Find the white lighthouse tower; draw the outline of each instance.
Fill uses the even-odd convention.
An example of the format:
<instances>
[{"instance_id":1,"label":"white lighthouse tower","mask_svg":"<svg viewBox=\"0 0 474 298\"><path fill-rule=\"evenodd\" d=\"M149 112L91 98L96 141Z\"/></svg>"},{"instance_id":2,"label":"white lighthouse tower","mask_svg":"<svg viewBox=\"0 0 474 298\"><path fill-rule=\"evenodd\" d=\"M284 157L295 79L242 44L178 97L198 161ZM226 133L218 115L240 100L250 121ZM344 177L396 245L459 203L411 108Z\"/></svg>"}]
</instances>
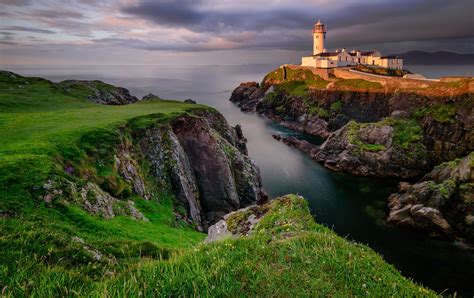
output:
<instances>
[{"instance_id":1,"label":"white lighthouse tower","mask_svg":"<svg viewBox=\"0 0 474 298\"><path fill-rule=\"evenodd\" d=\"M326 34L326 29L324 24L319 20L318 21L314 26L313 31L313 55L317 55L324 52L324 41Z\"/></svg>"}]
</instances>

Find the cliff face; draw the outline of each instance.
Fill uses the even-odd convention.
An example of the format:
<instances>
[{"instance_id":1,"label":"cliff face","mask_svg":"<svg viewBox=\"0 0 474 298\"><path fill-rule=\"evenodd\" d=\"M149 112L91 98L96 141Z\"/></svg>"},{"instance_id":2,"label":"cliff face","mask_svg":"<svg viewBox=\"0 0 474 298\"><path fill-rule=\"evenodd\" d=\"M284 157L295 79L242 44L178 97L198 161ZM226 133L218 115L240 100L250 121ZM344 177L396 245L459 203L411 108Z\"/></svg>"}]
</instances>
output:
<instances>
[{"instance_id":1,"label":"cliff face","mask_svg":"<svg viewBox=\"0 0 474 298\"><path fill-rule=\"evenodd\" d=\"M262 184L258 167L247 155L244 139L240 130L229 126L221 114L213 111L199 110L193 114L178 116L168 122L162 123L157 122L144 128L135 129L127 125L121 129L117 141L111 145L111 151L101 156L90 154L87 161L72 162L64 159L64 169L73 177L51 182L49 186L44 187L46 191L43 197L45 201L61 198L78 203L87 211L106 218L110 218L116 215L131 215L136 218L146 220L133 206L133 201L127 198L135 195L147 200L159 200L164 193L171 193L176 199L174 203L178 216L196 225L197 229L205 231L209 225L222 218L225 214L243 207L265 201L266 196L262 189ZM105 178L100 176L100 169L83 170L92 167L96 167L97 163L111 173ZM72 182L78 178L79 182Z\"/></svg>"},{"instance_id":2,"label":"cliff face","mask_svg":"<svg viewBox=\"0 0 474 298\"><path fill-rule=\"evenodd\" d=\"M312 156L332 169L363 175L388 176L407 178L420 176L437 164L467 155L474 147L474 81L470 79L432 83L419 82L397 78L372 81L354 78L357 74L345 73L350 79L335 77L325 80L308 70L289 67L286 72L288 77L283 78L280 69L267 75L261 84L253 83L245 83L235 89L231 97L244 111L252 110L265 115L291 129L328 139Z\"/></svg>"},{"instance_id":3,"label":"cliff face","mask_svg":"<svg viewBox=\"0 0 474 298\"><path fill-rule=\"evenodd\" d=\"M330 77L323 80L317 70L290 66L284 71L280 68L268 74L261 83L246 83L236 88L231 97L243 110L258 112L291 129L321 137L326 139L322 145L318 146L294 137L283 138L275 135L275 139L305 152L329 169L365 176L392 177L403 179L411 179L426 176L414 185L402 184L400 192L391 196L389 222L406 225L444 236L465 238L472 241L472 210L466 190L472 191L468 186L470 177L465 166L455 169L441 171L437 168L427 175L436 165L463 157L462 165L469 164L466 160L474 149L474 79L444 79L439 82L416 81L399 78L373 78L337 68ZM462 179L458 173L463 170Z\"/></svg>"}]
</instances>

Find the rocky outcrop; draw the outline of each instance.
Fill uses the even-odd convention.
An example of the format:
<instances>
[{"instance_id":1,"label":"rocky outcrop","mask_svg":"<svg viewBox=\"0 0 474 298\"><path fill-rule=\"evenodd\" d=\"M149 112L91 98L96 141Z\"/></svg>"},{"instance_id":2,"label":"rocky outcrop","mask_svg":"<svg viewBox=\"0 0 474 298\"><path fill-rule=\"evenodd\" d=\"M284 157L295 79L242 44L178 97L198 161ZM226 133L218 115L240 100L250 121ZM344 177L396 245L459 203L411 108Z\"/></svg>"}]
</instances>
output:
<instances>
[{"instance_id":1,"label":"rocky outcrop","mask_svg":"<svg viewBox=\"0 0 474 298\"><path fill-rule=\"evenodd\" d=\"M264 92L260 87L259 83L253 82L245 82L247 83L242 83L231 93L230 101L236 103L240 107L242 111L254 111L259 101L263 98Z\"/></svg>"},{"instance_id":2,"label":"rocky outcrop","mask_svg":"<svg viewBox=\"0 0 474 298\"><path fill-rule=\"evenodd\" d=\"M194 175L195 182L199 189L201 210L207 223L214 223L228 213L234 210L259 202L265 197L261 189L261 180L257 166L241 151L234 145L239 143L236 131L230 132L227 125L214 128L211 126L216 124L215 120L208 121L206 118L178 117L171 125L179 143L189 160L190 169ZM218 133L219 128L224 135Z\"/></svg>"},{"instance_id":3,"label":"rocky outcrop","mask_svg":"<svg viewBox=\"0 0 474 298\"><path fill-rule=\"evenodd\" d=\"M267 203L259 205L254 205L229 213L225 217L215 224L209 227L208 236L205 241L207 243L232 238L260 236L266 237L270 236L267 242L272 240L285 239L295 236L303 232L308 231L315 227L314 219L310 213L306 201L303 197L296 195L286 195L275 199Z\"/></svg>"},{"instance_id":4,"label":"rocky outcrop","mask_svg":"<svg viewBox=\"0 0 474 298\"><path fill-rule=\"evenodd\" d=\"M209 227L207 238L205 240L206 244L212 242L229 238L236 238L244 236L249 236L265 214L266 214L269 209L269 204L263 205L253 205L230 213L224 216L225 217L215 224Z\"/></svg>"},{"instance_id":5,"label":"rocky outcrop","mask_svg":"<svg viewBox=\"0 0 474 298\"><path fill-rule=\"evenodd\" d=\"M131 200L120 200L114 197L95 183L91 182L86 182L85 185L81 186L77 183L64 179L58 179L57 181L49 180L42 186L45 192L41 197L46 204L50 204L55 200L60 200L63 204L67 202L73 202L83 207L84 210L94 215L107 219L113 218L118 215L128 216L137 220L148 221L140 211L134 207L135 203Z\"/></svg>"},{"instance_id":6,"label":"rocky outcrop","mask_svg":"<svg viewBox=\"0 0 474 298\"><path fill-rule=\"evenodd\" d=\"M474 245L474 153L466 157L439 165L415 184L411 184L403 182L399 184L399 192L391 195L389 199L389 209L388 222L400 225L408 226L423 230L435 235L454 238L459 236Z\"/></svg>"},{"instance_id":7,"label":"rocky outcrop","mask_svg":"<svg viewBox=\"0 0 474 298\"><path fill-rule=\"evenodd\" d=\"M348 172L359 175L366 176L409 178L420 176L429 169L429 165L426 159L427 153L426 149L418 138L408 143L400 144L396 137L396 129L390 121L385 121L387 122L362 124L351 122L331 135L312 155L313 158L332 170Z\"/></svg>"},{"instance_id":8,"label":"rocky outcrop","mask_svg":"<svg viewBox=\"0 0 474 298\"><path fill-rule=\"evenodd\" d=\"M213 224L230 212L250 205L260 203L266 200L258 167L247 155L246 140L243 135L240 126L234 127L229 126L224 117L216 111L207 109L195 109L192 113L179 115L170 120L158 122L138 129L128 125L121 128L115 143L106 145L100 156L96 156L97 151L86 152L87 160L76 163L65 161L64 170L67 174L83 179L84 187L69 187L75 178L71 177L70 181L61 182L63 187L53 187L43 199L50 202L59 197L79 204L87 212L107 218L112 218L117 214L131 216L138 219L145 219L133 206L132 195L147 200L160 201L163 196L173 195L176 217L195 225L198 230L206 231L209 225ZM64 192L66 188L75 189Z\"/></svg>"},{"instance_id":9,"label":"rocky outcrop","mask_svg":"<svg viewBox=\"0 0 474 298\"><path fill-rule=\"evenodd\" d=\"M197 102L191 99L187 99L183 101L186 103L193 104L197 104Z\"/></svg>"},{"instance_id":10,"label":"rocky outcrop","mask_svg":"<svg viewBox=\"0 0 474 298\"><path fill-rule=\"evenodd\" d=\"M78 96L99 104L112 105L124 105L134 103L138 101L136 97L131 95L128 89L107 84L101 81L66 80L59 83L57 85L69 94Z\"/></svg>"},{"instance_id":11,"label":"rocky outcrop","mask_svg":"<svg viewBox=\"0 0 474 298\"><path fill-rule=\"evenodd\" d=\"M307 141L300 141L293 138L283 139L285 143L309 153L314 158L333 170L350 172L358 175L409 178L423 175L436 165L465 155L474 150L474 80L467 79L450 82L420 82L396 78L384 78L373 81L368 77L345 71L338 71L324 80L310 69L294 66L288 66L269 73L260 85L254 82L244 83L237 87L230 99L246 111L251 110L264 115L290 129L328 139L319 149L308 145ZM341 78L334 76L343 74Z\"/></svg>"},{"instance_id":12,"label":"rocky outcrop","mask_svg":"<svg viewBox=\"0 0 474 298\"><path fill-rule=\"evenodd\" d=\"M284 137L275 134L273 137L275 140L280 141L288 146L296 148L310 155L310 156L314 156L318 151L318 146L314 145L309 142L308 141L299 139L293 136L288 137Z\"/></svg>"},{"instance_id":13,"label":"rocky outcrop","mask_svg":"<svg viewBox=\"0 0 474 298\"><path fill-rule=\"evenodd\" d=\"M324 166L335 171L347 172L358 175L367 176L410 178L420 176L429 170L429 164L426 158L427 150L421 142L421 136L412 136L413 141L401 143L397 136L397 122L388 119L383 122L361 124L352 121L337 131L331 134L325 142L319 146L314 145L304 140L300 140L294 137L282 138L276 135L274 138L288 145L307 153L315 160L324 164Z\"/></svg>"},{"instance_id":14,"label":"rocky outcrop","mask_svg":"<svg viewBox=\"0 0 474 298\"><path fill-rule=\"evenodd\" d=\"M144 96L143 96L141 100L148 100L159 99L161 98L157 95L152 93L150 93L148 94Z\"/></svg>"}]
</instances>

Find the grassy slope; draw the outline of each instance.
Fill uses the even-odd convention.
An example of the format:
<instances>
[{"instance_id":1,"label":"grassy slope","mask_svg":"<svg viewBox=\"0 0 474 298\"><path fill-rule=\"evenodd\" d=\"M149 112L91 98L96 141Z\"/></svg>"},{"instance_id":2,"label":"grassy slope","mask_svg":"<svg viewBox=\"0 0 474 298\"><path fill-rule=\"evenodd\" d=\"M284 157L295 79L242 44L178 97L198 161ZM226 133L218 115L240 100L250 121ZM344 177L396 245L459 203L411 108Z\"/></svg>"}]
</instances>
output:
<instances>
[{"instance_id":1,"label":"grassy slope","mask_svg":"<svg viewBox=\"0 0 474 298\"><path fill-rule=\"evenodd\" d=\"M350 243L337 236L328 229L314 223L303 201L295 197L283 207L276 203L261 227L261 235L253 238L234 240L195 247L205 236L175 222L171 196L160 197L160 203L148 202L135 198L138 206L150 221L146 223L119 216L110 220L104 220L90 215L72 205L55 204L47 205L36 197L35 190L53 173L58 170L58 160L69 151L63 148L91 146L91 143L81 143L85 135L107 136L104 132L113 132L134 117L133 125L141 126L152 120L145 115L156 115L165 120L177 113L183 113L196 106L167 101L150 101L127 106L102 106L69 96L48 81L37 79L13 79L2 74L0 81L0 208L4 215L0 221L0 287L6 296L36 295L41 297L60 296L91 296L155 294L171 295L199 293L203 295L236 295L249 294L272 295L307 294L362 295L369 293L419 295L427 292L400 276L398 272L367 247ZM75 236L82 238L89 248L100 252L104 257L98 262L79 244L70 240ZM293 234L273 239L271 235L281 235L284 228ZM6 212L13 212L13 218L5 217Z\"/></svg>"},{"instance_id":2,"label":"grassy slope","mask_svg":"<svg viewBox=\"0 0 474 298\"><path fill-rule=\"evenodd\" d=\"M165 120L199 106L170 101L155 100L124 106L103 106L68 95L58 85L42 79L17 77L13 78L7 73L0 73L0 197L0 211L14 214L14 218L0 219L0 258L7 261L1 263L0 278L1 289L7 284L9 290L16 289L14 293L31 293L38 287L52 287L56 289L66 287L76 288L98 278L108 271L118 272L148 256L142 252L147 250L153 259L196 245L206 236L187 227L181 227L175 222L171 196L160 197L160 204L137 199L137 205L151 222L139 222L126 217L118 217L107 221L91 216L77 207L58 205L48 206L38 198L36 190L49 178L59 170L58 160L72 148L73 153L86 146L92 146L94 142L81 143L86 135L89 139L116 134L119 127L126 123L141 126L157 118ZM119 265L102 262L95 262L76 245L70 244L73 236L80 237L97 250L106 252L118 260ZM50 279L50 285L42 283Z\"/></svg>"},{"instance_id":3,"label":"grassy slope","mask_svg":"<svg viewBox=\"0 0 474 298\"><path fill-rule=\"evenodd\" d=\"M352 243L338 236L329 229L315 223L303 198L291 195L271 201L269 211L258 224L251 236L199 246L192 252L166 262L151 262L142 264L127 274L100 286L107 288L108 294L137 296L140 292L146 296L161 294L176 296L199 293L203 296L275 296L281 297L298 296L332 296L343 297L375 295L379 297L398 296L402 297L435 296L432 292L416 285L402 276L394 267L385 263L380 256L364 245Z\"/></svg>"}]
</instances>

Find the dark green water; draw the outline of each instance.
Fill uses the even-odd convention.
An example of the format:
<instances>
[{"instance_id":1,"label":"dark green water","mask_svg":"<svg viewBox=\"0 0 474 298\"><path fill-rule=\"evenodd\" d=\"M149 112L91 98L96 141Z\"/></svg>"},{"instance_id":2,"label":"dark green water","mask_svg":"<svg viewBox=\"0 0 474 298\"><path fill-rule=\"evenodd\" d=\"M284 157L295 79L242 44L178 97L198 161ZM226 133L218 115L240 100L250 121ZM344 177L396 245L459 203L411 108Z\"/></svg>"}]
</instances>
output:
<instances>
[{"instance_id":1,"label":"dark green water","mask_svg":"<svg viewBox=\"0 0 474 298\"><path fill-rule=\"evenodd\" d=\"M276 67L267 65L244 65L236 66L47 66L2 67L22 74L45 77L55 81L67 79L98 79L129 88L134 95L142 96L150 92L157 94L164 98L177 99L191 98L219 109L232 125L241 124L248 141L249 154L260 167L266 191L273 197L289 193L296 193L306 197L317 221L333 228L339 235L368 245L382 255L386 261L392 264L405 275L437 291L457 292L467 296L474 296L474 253L466 251L449 242L431 239L419 233L386 225L384 220L388 195L395 190L398 181L370 178L363 178L329 171L299 151L274 140L272 134L277 133L289 135L295 133L255 114L243 113L228 101L231 92L240 82L261 80L265 73ZM318 142L317 138L302 136L313 142Z\"/></svg>"}]
</instances>

